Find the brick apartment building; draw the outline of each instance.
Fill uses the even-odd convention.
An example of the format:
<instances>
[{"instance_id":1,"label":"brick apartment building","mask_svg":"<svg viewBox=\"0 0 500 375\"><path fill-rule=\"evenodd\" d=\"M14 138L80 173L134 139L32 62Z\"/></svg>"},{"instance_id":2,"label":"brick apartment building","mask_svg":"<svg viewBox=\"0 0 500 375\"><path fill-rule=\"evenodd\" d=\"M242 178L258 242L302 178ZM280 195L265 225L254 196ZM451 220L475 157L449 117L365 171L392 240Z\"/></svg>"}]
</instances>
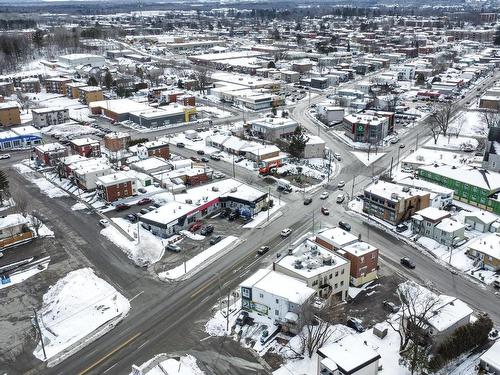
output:
<instances>
[{"instance_id":1,"label":"brick apartment building","mask_svg":"<svg viewBox=\"0 0 500 375\"><path fill-rule=\"evenodd\" d=\"M60 158L68 156L68 151L66 147L56 142L50 143L36 146L34 152L35 152L36 160L40 163L46 165L55 165Z\"/></svg>"},{"instance_id":2,"label":"brick apartment building","mask_svg":"<svg viewBox=\"0 0 500 375\"><path fill-rule=\"evenodd\" d=\"M71 150L75 153L85 157L100 157L101 155L100 145L99 141L91 138L81 138L75 139L70 141Z\"/></svg>"},{"instance_id":3,"label":"brick apartment building","mask_svg":"<svg viewBox=\"0 0 500 375\"><path fill-rule=\"evenodd\" d=\"M63 77L54 77L50 78L45 79L45 88L47 93L52 93L61 94L66 96L67 95L67 91L68 89L67 84L72 82L73 81L69 78Z\"/></svg>"},{"instance_id":4,"label":"brick apartment building","mask_svg":"<svg viewBox=\"0 0 500 375\"><path fill-rule=\"evenodd\" d=\"M0 126L4 127L17 125L21 124L19 103L13 101L6 102L0 103Z\"/></svg>"},{"instance_id":5,"label":"brick apartment building","mask_svg":"<svg viewBox=\"0 0 500 375\"><path fill-rule=\"evenodd\" d=\"M113 152L117 152L121 150L126 150L128 143L131 139L130 134L123 132L114 132L107 134L104 138L104 144L106 149Z\"/></svg>"},{"instance_id":6,"label":"brick apartment building","mask_svg":"<svg viewBox=\"0 0 500 375\"><path fill-rule=\"evenodd\" d=\"M102 198L108 202L113 202L119 199L128 197L137 194L136 187L136 183L137 179L134 175L124 172L118 172L104 176L98 178L96 183L97 187L97 192Z\"/></svg>"},{"instance_id":7,"label":"brick apartment building","mask_svg":"<svg viewBox=\"0 0 500 375\"><path fill-rule=\"evenodd\" d=\"M155 141L146 142L137 146L137 155L144 159L150 157L160 157L164 159L169 159L170 157L169 147L169 143L166 141L155 140Z\"/></svg>"},{"instance_id":8,"label":"brick apartment building","mask_svg":"<svg viewBox=\"0 0 500 375\"><path fill-rule=\"evenodd\" d=\"M22 79L20 82L21 90L22 92L31 93L39 93L41 90L40 80L37 78L27 77L29 78Z\"/></svg>"}]
</instances>

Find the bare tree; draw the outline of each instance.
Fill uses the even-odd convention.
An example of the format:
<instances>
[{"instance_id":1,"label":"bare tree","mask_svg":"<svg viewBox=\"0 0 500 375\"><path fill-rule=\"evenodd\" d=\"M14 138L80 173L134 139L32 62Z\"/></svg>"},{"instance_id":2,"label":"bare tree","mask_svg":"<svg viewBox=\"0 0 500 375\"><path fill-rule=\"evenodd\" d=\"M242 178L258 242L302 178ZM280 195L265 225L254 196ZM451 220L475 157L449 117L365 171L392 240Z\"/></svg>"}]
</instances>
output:
<instances>
[{"instance_id":1,"label":"bare tree","mask_svg":"<svg viewBox=\"0 0 500 375\"><path fill-rule=\"evenodd\" d=\"M31 225L32 227L35 231L37 238L39 235L39 231L41 227L43 224L40 213L37 211L32 211L31 214Z\"/></svg>"},{"instance_id":2,"label":"bare tree","mask_svg":"<svg viewBox=\"0 0 500 375\"><path fill-rule=\"evenodd\" d=\"M421 335L428 323L429 318L432 316L434 309L439 301L439 297L427 289L418 285L413 282L409 281L402 284L398 287L397 292L399 298L402 306L400 319L396 322L390 319L386 322L400 335L400 352L405 351L411 341L418 344L420 343Z\"/></svg>"},{"instance_id":3,"label":"bare tree","mask_svg":"<svg viewBox=\"0 0 500 375\"><path fill-rule=\"evenodd\" d=\"M488 129L494 127L500 127L500 111L498 110L487 109L482 112L481 113L480 117L483 122L487 125Z\"/></svg>"},{"instance_id":4,"label":"bare tree","mask_svg":"<svg viewBox=\"0 0 500 375\"><path fill-rule=\"evenodd\" d=\"M446 136L450 125L453 119L458 112L458 107L452 101L441 104L435 106L433 111L429 117L430 122L434 128L436 127L439 129L440 133Z\"/></svg>"},{"instance_id":5,"label":"bare tree","mask_svg":"<svg viewBox=\"0 0 500 375\"><path fill-rule=\"evenodd\" d=\"M325 344L332 335L335 330L329 322L319 316L319 311L313 307L310 303L305 303L300 310L299 321L304 325L302 330L300 331L299 335L301 342L302 354L306 353L310 359L314 353Z\"/></svg>"},{"instance_id":6,"label":"bare tree","mask_svg":"<svg viewBox=\"0 0 500 375\"><path fill-rule=\"evenodd\" d=\"M199 67L201 68L197 68L193 73L192 76L197 82L198 88L200 92L205 93L205 90L208 85L210 81L210 73L208 69L204 67Z\"/></svg>"},{"instance_id":7,"label":"bare tree","mask_svg":"<svg viewBox=\"0 0 500 375\"><path fill-rule=\"evenodd\" d=\"M17 210L25 217L27 217L29 211L30 203L29 197L24 193L22 192L18 192L14 198L14 200L16 203Z\"/></svg>"}]
</instances>

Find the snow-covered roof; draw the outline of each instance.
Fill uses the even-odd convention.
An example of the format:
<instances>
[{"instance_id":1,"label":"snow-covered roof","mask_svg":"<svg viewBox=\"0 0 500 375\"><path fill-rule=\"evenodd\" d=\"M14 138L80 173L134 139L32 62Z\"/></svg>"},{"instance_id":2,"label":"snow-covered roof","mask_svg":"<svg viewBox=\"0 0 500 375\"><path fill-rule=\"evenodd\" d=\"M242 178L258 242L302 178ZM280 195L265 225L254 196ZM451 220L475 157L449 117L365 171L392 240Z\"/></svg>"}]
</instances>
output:
<instances>
[{"instance_id":1,"label":"snow-covered roof","mask_svg":"<svg viewBox=\"0 0 500 375\"><path fill-rule=\"evenodd\" d=\"M28 223L28 221L23 215L19 214L11 214L4 217L0 218L0 230L13 227L16 226L26 224Z\"/></svg>"},{"instance_id":2,"label":"snow-covered roof","mask_svg":"<svg viewBox=\"0 0 500 375\"><path fill-rule=\"evenodd\" d=\"M306 279L312 278L339 267L343 266L349 262L347 260L331 252L320 245L308 239L299 244L293 251L291 255L286 255L275 263L280 266ZM296 266L300 261L301 267L297 268Z\"/></svg>"},{"instance_id":3,"label":"snow-covered roof","mask_svg":"<svg viewBox=\"0 0 500 375\"><path fill-rule=\"evenodd\" d=\"M146 214L141 217L141 221L144 219L152 221L157 223L166 225L175 221L179 218L186 215L193 211L197 209L196 205L184 203L177 201L170 201L155 210L150 212Z\"/></svg>"},{"instance_id":4,"label":"snow-covered roof","mask_svg":"<svg viewBox=\"0 0 500 375\"><path fill-rule=\"evenodd\" d=\"M89 108L102 108L118 114L123 114L132 112L137 111L144 111L153 108L146 104L142 103L129 99L115 99L111 100L96 101L89 103Z\"/></svg>"},{"instance_id":5,"label":"snow-covered roof","mask_svg":"<svg viewBox=\"0 0 500 375\"><path fill-rule=\"evenodd\" d=\"M33 135L40 136L41 138L41 134L40 130L32 126L23 126L21 127L16 127L11 129L12 131L18 135Z\"/></svg>"},{"instance_id":6,"label":"snow-covered roof","mask_svg":"<svg viewBox=\"0 0 500 375\"><path fill-rule=\"evenodd\" d=\"M250 122L251 125L256 125L267 128L271 129L275 129L293 127L294 129L299 125L296 121L290 118L276 117L266 117L257 119Z\"/></svg>"},{"instance_id":7,"label":"snow-covered roof","mask_svg":"<svg viewBox=\"0 0 500 375\"><path fill-rule=\"evenodd\" d=\"M385 199L393 201L398 201L401 199L407 199L413 196L423 196L430 193L424 191L418 190L392 183L383 181L378 181L365 188L365 192L369 192L374 194Z\"/></svg>"},{"instance_id":8,"label":"snow-covered roof","mask_svg":"<svg viewBox=\"0 0 500 375\"><path fill-rule=\"evenodd\" d=\"M78 146L82 146L94 144L98 144L101 143L97 140L92 138L86 137L82 138L74 139L70 141L73 145Z\"/></svg>"},{"instance_id":9,"label":"snow-covered roof","mask_svg":"<svg viewBox=\"0 0 500 375\"><path fill-rule=\"evenodd\" d=\"M13 101L8 101L4 102L0 102L0 110L5 109L19 108L20 106L17 102Z\"/></svg>"},{"instance_id":10,"label":"snow-covered roof","mask_svg":"<svg viewBox=\"0 0 500 375\"><path fill-rule=\"evenodd\" d=\"M65 111L69 111L68 109L61 107L47 107L45 108L33 108L32 111L33 113L38 114L42 114L54 112Z\"/></svg>"},{"instance_id":11,"label":"snow-covered roof","mask_svg":"<svg viewBox=\"0 0 500 375\"><path fill-rule=\"evenodd\" d=\"M447 211L441 210L435 207L429 207L425 208L416 212L416 214L424 219L427 219L431 221L438 221L450 216L450 213Z\"/></svg>"},{"instance_id":12,"label":"snow-covered roof","mask_svg":"<svg viewBox=\"0 0 500 375\"><path fill-rule=\"evenodd\" d=\"M500 341L496 341L480 358L480 360L488 364L493 368L497 368L496 369L500 368Z\"/></svg>"},{"instance_id":13,"label":"snow-covered roof","mask_svg":"<svg viewBox=\"0 0 500 375\"><path fill-rule=\"evenodd\" d=\"M440 332L442 332L473 313L473 310L465 303L459 299L441 294L440 301L439 307L433 310L433 315L428 320L429 325L430 325Z\"/></svg>"},{"instance_id":14,"label":"snow-covered roof","mask_svg":"<svg viewBox=\"0 0 500 375\"><path fill-rule=\"evenodd\" d=\"M470 244L468 246L470 250L474 250L480 252L484 254L492 257L496 259L500 259L500 233L492 233L480 238L476 239Z\"/></svg>"},{"instance_id":15,"label":"snow-covered roof","mask_svg":"<svg viewBox=\"0 0 500 375\"><path fill-rule=\"evenodd\" d=\"M473 218L477 219L483 223L487 225L488 225L496 221L498 218L497 216L489 212L477 210L478 211L474 211L463 214L465 219L469 218Z\"/></svg>"},{"instance_id":16,"label":"snow-covered roof","mask_svg":"<svg viewBox=\"0 0 500 375\"><path fill-rule=\"evenodd\" d=\"M319 352L326 357L330 358L341 369L343 373L350 373L361 366L369 364L379 359L380 355L373 349L370 346L366 345L358 335L347 335L342 339L334 343L325 346L318 350Z\"/></svg>"},{"instance_id":17,"label":"snow-covered roof","mask_svg":"<svg viewBox=\"0 0 500 375\"><path fill-rule=\"evenodd\" d=\"M304 282L297 279L272 270L259 270L257 277L252 276L241 284L242 286L254 288L258 289L289 301L296 304L301 304L316 293L314 289L308 287Z\"/></svg>"},{"instance_id":18,"label":"snow-covered roof","mask_svg":"<svg viewBox=\"0 0 500 375\"><path fill-rule=\"evenodd\" d=\"M361 242L356 242L346 246L341 249L344 251L350 253L356 256L362 256L367 254L377 249L376 247L372 245L365 242L359 241Z\"/></svg>"},{"instance_id":19,"label":"snow-covered roof","mask_svg":"<svg viewBox=\"0 0 500 375\"><path fill-rule=\"evenodd\" d=\"M160 168L169 169L169 164L164 160L160 158L155 157L151 157L131 164L131 167L145 171L149 171L154 170Z\"/></svg>"},{"instance_id":20,"label":"snow-covered roof","mask_svg":"<svg viewBox=\"0 0 500 375\"><path fill-rule=\"evenodd\" d=\"M44 153L56 151L57 151L67 148L61 144L57 142L52 142L54 143L50 143L39 145L38 144L35 148L41 152Z\"/></svg>"},{"instance_id":21,"label":"snow-covered roof","mask_svg":"<svg viewBox=\"0 0 500 375\"><path fill-rule=\"evenodd\" d=\"M444 163L450 165L463 165L464 161L468 162L472 161L474 157L471 155L465 155L462 153L424 148L418 148L416 151L411 153L402 160L403 163L409 163L417 165L431 165L435 163Z\"/></svg>"},{"instance_id":22,"label":"snow-covered roof","mask_svg":"<svg viewBox=\"0 0 500 375\"><path fill-rule=\"evenodd\" d=\"M358 241L358 237L349 232L346 231L338 227L329 228L320 232L317 237L331 244L336 248L340 248L356 241Z\"/></svg>"},{"instance_id":23,"label":"snow-covered roof","mask_svg":"<svg viewBox=\"0 0 500 375\"><path fill-rule=\"evenodd\" d=\"M472 186L475 186L485 190L495 192L500 190L500 173L495 172L488 170L466 166L457 167L446 165L434 165L430 166L423 166L419 167L419 170L427 171L435 174L468 184Z\"/></svg>"},{"instance_id":24,"label":"snow-covered roof","mask_svg":"<svg viewBox=\"0 0 500 375\"><path fill-rule=\"evenodd\" d=\"M119 171L108 175L102 176L97 178L97 185L101 185L105 186L114 185L121 183L127 182L133 180L137 179L136 178L133 174L129 174L128 172Z\"/></svg>"},{"instance_id":25,"label":"snow-covered roof","mask_svg":"<svg viewBox=\"0 0 500 375\"><path fill-rule=\"evenodd\" d=\"M306 145L321 144L319 145L323 144L324 146L325 142L321 137L314 135L308 135L308 139L306 143Z\"/></svg>"},{"instance_id":26,"label":"snow-covered roof","mask_svg":"<svg viewBox=\"0 0 500 375\"><path fill-rule=\"evenodd\" d=\"M61 163L68 165L75 163L80 162L84 160L88 160L87 158L79 154L73 154L75 155L71 155L61 158L60 159Z\"/></svg>"},{"instance_id":27,"label":"snow-covered roof","mask_svg":"<svg viewBox=\"0 0 500 375\"><path fill-rule=\"evenodd\" d=\"M465 227L464 225L456 221L449 218L445 218L435 227L443 232L445 232L452 233Z\"/></svg>"}]
</instances>

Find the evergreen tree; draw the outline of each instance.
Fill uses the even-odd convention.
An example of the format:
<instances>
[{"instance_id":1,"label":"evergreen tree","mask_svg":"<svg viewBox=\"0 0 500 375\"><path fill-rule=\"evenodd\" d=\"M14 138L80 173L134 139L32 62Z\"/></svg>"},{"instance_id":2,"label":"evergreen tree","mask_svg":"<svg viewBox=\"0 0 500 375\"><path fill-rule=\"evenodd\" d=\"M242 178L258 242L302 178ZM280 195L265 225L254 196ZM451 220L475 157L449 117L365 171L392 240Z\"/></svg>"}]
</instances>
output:
<instances>
[{"instance_id":1,"label":"evergreen tree","mask_svg":"<svg viewBox=\"0 0 500 375\"><path fill-rule=\"evenodd\" d=\"M416 80L415 84L419 86L423 86L425 83L425 78L423 74L422 73L418 73L416 77Z\"/></svg>"},{"instance_id":2,"label":"evergreen tree","mask_svg":"<svg viewBox=\"0 0 500 375\"><path fill-rule=\"evenodd\" d=\"M98 86L98 84L97 80L94 76L90 76L87 82L88 85L91 86Z\"/></svg>"},{"instance_id":3,"label":"evergreen tree","mask_svg":"<svg viewBox=\"0 0 500 375\"><path fill-rule=\"evenodd\" d=\"M35 46L37 47L41 47L43 44L43 37L44 39L43 31L39 29L38 28L32 36L32 40Z\"/></svg>"},{"instance_id":4,"label":"evergreen tree","mask_svg":"<svg viewBox=\"0 0 500 375\"><path fill-rule=\"evenodd\" d=\"M112 74L108 71L106 71L104 78L104 84L108 90L109 89L110 89L112 85L113 81L113 79Z\"/></svg>"},{"instance_id":5,"label":"evergreen tree","mask_svg":"<svg viewBox=\"0 0 500 375\"><path fill-rule=\"evenodd\" d=\"M297 126L291 138L291 139L288 150L291 155L298 158L302 156L307 142L308 138L305 133L305 129L300 126Z\"/></svg>"}]
</instances>

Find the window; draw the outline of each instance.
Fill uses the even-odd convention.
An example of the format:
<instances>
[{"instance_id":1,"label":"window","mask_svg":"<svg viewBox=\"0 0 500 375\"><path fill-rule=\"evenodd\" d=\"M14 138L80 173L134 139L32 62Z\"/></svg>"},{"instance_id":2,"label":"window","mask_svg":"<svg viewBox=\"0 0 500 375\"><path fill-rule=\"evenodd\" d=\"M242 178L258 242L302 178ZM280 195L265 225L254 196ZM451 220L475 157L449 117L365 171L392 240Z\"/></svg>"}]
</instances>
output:
<instances>
[{"instance_id":1,"label":"window","mask_svg":"<svg viewBox=\"0 0 500 375\"><path fill-rule=\"evenodd\" d=\"M361 257L360 259L360 263L364 263L364 257Z\"/></svg>"},{"instance_id":2,"label":"window","mask_svg":"<svg viewBox=\"0 0 500 375\"><path fill-rule=\"evenodd\" d=\"M312 284L314 286L318 284L318 280L314 280Z\"/></svg>"},{"instance_id":3,"label":"window","mask_svg":"<svg viewBox=\"0 0 500 375\"><path fill-rule=\"evenodd\" d=\"M335 277L338 277L339 273L337 270L335 273Z\"/></svg>"},{"instance_id":4,"label":"window","mask_svg":"<svg viewBox=\"0 0 500 375\"><path fill-rule=\"evenodd\" d=\"M340 284L342 287L344 285L344 281L341 281Z\"/></svg>"},{"instance_id":5,"label":"window","mask_svg":"<svg viewBox=\"0 0 500 375\"><path fill-rule=\"evenodd\" d=\"M264 298L264 297L263 293L260 293L259 296L260 298Z\"/></svg>"},{"instance_id":6,"label":"window","mask_svg":"<svg viewBox=\"0 0 500 375\"><path fill-rule=\"evenodd\" d=\"M276 304L279 304L279 299L276 299Z\"/></svg>"},{"instance_id":7,"label":"window","mask_svg":"<svg viewBox=\"0 0 500 375\"><path fill-rule=\"evenodd\" d=\"M338 287L338 283L335 283L334 288L335 289L339 288Z\"/></svg>"},{"instance_id":8,"label":"window","mask_svg":"<svg viewBox=\"0 0 500 375\"><path fill-rule=\"evenodd\" d=\"M279 313L279 310L276 309L275 311L275 315L277 315L278 317Z\"/></svg>"},{"instance_id":9,"label":"window","mask_svg":"<svg viewBox=\"0 0 500 375\"><path fill-rule=\"evenodd\" d=\"M329 279L332 279L333 274L330 274L329 277Z\"/></svg>"},{"instance_id":10,"label":"window","mask_svg":"<svg viewBox=\"0 0 500 375\"><path fill-rule=\"evenodd\" d=\"M342 269L341 272L342 276L344 273L345 269Z\"/></svg>"},{"instance_id":11,"label":"window","mask_svg":"<svg viewBox=\"0 0 500 375\"><path fill-rule=\"evenodd\" d=\"M249 298L250 298L250 289L248 288L243 288L241 289L242 293L242 297Z\"/></svg>"},{"instance_id":12,"label":"window","mask_svg":"<svg viewBox=\"0 0 500 375\"><path fill-rule=\"evenodd\" d=\"M376 254L374 251L371 255L371 258L374 259L376 258Z\"/></svg>"}]
</instances>

